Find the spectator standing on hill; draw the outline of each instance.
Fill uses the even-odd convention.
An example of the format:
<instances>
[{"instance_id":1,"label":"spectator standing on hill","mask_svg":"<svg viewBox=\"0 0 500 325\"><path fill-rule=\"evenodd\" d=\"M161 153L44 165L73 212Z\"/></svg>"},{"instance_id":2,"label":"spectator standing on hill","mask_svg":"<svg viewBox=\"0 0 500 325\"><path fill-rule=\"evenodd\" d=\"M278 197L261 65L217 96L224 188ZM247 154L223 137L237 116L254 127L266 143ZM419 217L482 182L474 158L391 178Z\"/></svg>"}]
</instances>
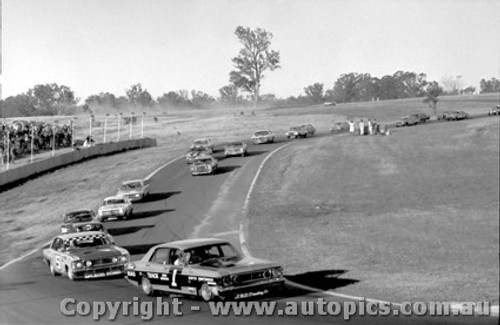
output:
<instances>
[{"instance_id":1,"label":"spectator standing on hill","mask_svg":"<svg viewBox=\"0 0 500 325\"><path fill-rule=\"evenodd\" d=\"M364 131L365 125L363 119L361 119L359 123L359 133L360 135L364 135Z\"/></svg>"},{"instance_id":2,"label":"spectator standing on hill","mask_svg":"<svg viewBox=\"0 0 500 325\"><path fill-rule=\"evenodd\" d=\"M373 135L373 124L371 119L369 119L368 122L368 133L369 135Z\"/></svg>"},{"instance_id":3,"label":"spectator standing on hill","mask_svg":"<svg viewBox=\"0 0 500 325\"><path fill-rule=\"evenodd\" d=\"M352 134L350 135L354 135L355 129L355 124L354 120L349 120L348 122L349 128L349 132Z\"/></svg>"}]
</instances>

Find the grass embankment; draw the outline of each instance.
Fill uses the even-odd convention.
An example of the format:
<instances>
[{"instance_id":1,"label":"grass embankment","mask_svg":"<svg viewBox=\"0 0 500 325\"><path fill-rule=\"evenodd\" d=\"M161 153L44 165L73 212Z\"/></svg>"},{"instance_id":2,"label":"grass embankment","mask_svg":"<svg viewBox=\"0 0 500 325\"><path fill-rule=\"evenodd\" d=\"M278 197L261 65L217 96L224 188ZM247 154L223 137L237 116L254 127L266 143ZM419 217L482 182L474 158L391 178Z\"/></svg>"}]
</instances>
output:
<instances>
[{"instance_id":1,"label":"grass embankment","mask_svg":"<svg viewBox=\"0 0 500 325\"><path fill-rule=\"evenodd\" d=\"M251 250L255 255L278 261L284 265L287 274L292 275L321 271L338 275L345 271L340 277L360 282L336 289L337 292L393 301L421 300L464 301L489 301L498 303L499 263L499 137L498 118L485 118L468 121L417 126L399 129L391 136L342 136L317 139L299 143L279 152L269 163L258 181L249 216L249 241Z\"/></svg>"}]
</instances>

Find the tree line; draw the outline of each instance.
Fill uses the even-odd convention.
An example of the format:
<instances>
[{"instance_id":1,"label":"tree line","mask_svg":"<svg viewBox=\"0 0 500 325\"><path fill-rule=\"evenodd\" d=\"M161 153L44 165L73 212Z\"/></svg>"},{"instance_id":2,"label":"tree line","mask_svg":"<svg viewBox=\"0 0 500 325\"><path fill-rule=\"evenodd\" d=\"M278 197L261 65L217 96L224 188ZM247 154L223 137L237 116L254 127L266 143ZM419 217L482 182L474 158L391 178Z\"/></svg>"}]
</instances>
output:
<instances>
[{"instance_id":1,"label":"tree line","mask_svg":"<svg viewBox=\"0 0 500 325\"><path fill-rule=\"evenodd\" d=\"M421 97L434 109L440 95L475 94L477 88L470 86L463 88L460 76L452 77L446 76L441 79L441 83L427 80L426 74L408 71L397 71L391 75L376 77L366 73L351 72L342 74L329 89L325 89L324 84L318 82L303 88L305 92L296 97L278 98L273 94L261 94L261 83L265 73L281 68L279 51L271 49L273 34L261 28L253 30L248 27L237 26L234 34L243 47L231 60L235 69L229 72L229 83L219 89L219 97L215 98L200 90L185 90L169 91L154 99L150 93L139 83L131 85L122 96L106 92L101 92L87 97L82 105L69 86L55 84L38 84L24 93L0 101L0 117L10 116L65 115L74 115L80 112L87 112L91 114L95 107L103 106L125 111L157 107L164 110L170 107L204 108L228 106L237 107L264 105L274 107L302 106L320 104L326 101L340 103ZM479 93L500 92L500 81L495 78L481 80Z\"/></svg>"}]
</instances>

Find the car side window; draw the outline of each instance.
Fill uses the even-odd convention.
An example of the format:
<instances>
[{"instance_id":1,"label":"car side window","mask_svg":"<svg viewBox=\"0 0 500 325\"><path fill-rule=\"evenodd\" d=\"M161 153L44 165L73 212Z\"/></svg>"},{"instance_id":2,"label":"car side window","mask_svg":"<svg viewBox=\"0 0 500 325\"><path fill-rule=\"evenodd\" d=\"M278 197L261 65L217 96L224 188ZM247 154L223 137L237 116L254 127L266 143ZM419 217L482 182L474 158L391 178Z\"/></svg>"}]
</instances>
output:
<instances>
[{"instance_id":1,"label":"car side window","mask_svg":"<svg viewBox=\"0 0 500 325\"><path fill-rule=\"evenodd\" d=\"M170 249L168 248L158 248L151 257L150 262L152 262L160 264L171 264L173 263L169 263L169 259L170 253L169 255Z\"/></svg>"}]
</instances>

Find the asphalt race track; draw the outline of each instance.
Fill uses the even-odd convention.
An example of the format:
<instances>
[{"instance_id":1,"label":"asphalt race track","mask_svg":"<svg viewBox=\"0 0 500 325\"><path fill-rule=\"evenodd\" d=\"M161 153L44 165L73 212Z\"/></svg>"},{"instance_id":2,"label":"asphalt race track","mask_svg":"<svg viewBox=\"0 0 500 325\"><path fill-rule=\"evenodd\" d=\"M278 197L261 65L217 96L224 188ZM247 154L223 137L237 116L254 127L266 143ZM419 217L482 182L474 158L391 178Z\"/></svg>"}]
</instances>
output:
<instances>
[{"instance_id":1,"label":"asphalt race track","mask_svg":"<svg viewBox=\"0 0 500 325\"><path fill-rule=\"evenodd\" d=\"M107 222L106 226L119 245L129 250L133 260L140 258L152 245L175 240L194 237L219 236L230 240L239 248L239 231L244 203L253 180L263 160L274 150L291 141L283 138L278 138L275 144L249 145L249 156L224 159L220 147L215 155L219 160L219 169L215 175L192 177L184 159L177 160L157 172L151 180L151 194L146 201L134 204L134 214L129 220ZM65 277L52 277L42 259L40 250L0 270L0 324L80 324L95 323L91 316L64 316L59 308L64 298L74 298L76 302L108 301L113 303L123 301L134 302L157 301L158 297L148 297L121 278L72 282ZM182 315L169 315L155 316L147 323L154 324L231 324L237 323L250 324L258 323L279 324L326 323L330 324L345 323L343 316L319 315L282 316L275 313L271 316L259 316L254 313L249 316L228 316L212 315L209 304L194 298L164 295L159 297L165 302L180 301ZM277 306L284 309L290 301L303 304L321 299L327 302L349 302L359 307L360 303L355 300L308 288L290 281L279 295L250 300L246 302L277 302ZM357 324L417 323L462 324L470 323L497 324L498 317L424 317L351 316L350 323ZM109 321L109 314L102 316L99 323L130 324L142 323L141 314L124 316L120 310L115 321ZM313 138L298 140L315 142ZM259 252L252 252L257 258ZM316 136L332 136L326 134Z\"/></svg>"}]
</instances>

